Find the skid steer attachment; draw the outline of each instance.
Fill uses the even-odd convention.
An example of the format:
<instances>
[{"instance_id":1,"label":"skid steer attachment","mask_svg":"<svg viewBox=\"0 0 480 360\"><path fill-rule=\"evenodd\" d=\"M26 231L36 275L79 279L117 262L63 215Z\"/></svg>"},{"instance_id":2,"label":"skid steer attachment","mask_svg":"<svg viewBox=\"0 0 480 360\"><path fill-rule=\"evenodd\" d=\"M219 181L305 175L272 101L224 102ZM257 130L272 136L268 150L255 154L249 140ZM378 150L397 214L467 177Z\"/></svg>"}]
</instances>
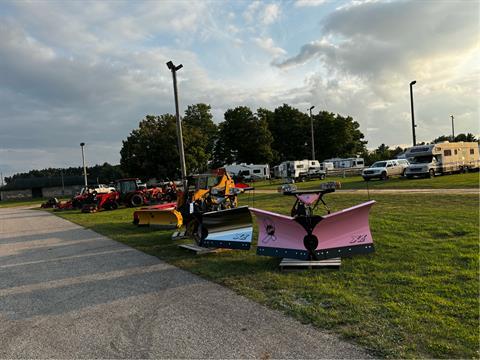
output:
<instances>
[{"instance_id":1,"label":"skid steer attachment","mask_svg":"<svg viewBox=\"0 0 480 360\"><path fill-rule=\"evenodd\" d=\"M166 203L168 204L155 205L148 207L142 208L134 212L134 218L133 223L139 226L158 226L168 228L179 228L183 225L183 221L182 216L179 211L175 210L176 203Z\"/></svg>"},{"instance_id":2,"label":"skid steer attachment","mask_svg":"<svg viewBox=\"0 0 480 360\"><path fill-rule=\"evenodd\" d=\"M198 236L200 237L199 246L221 248L249 250L251 245L253 231L252 218L247 206L244 206L236 208L209 212L198 215L201 219L198 229Z\"/></svg>"}]
</instances>

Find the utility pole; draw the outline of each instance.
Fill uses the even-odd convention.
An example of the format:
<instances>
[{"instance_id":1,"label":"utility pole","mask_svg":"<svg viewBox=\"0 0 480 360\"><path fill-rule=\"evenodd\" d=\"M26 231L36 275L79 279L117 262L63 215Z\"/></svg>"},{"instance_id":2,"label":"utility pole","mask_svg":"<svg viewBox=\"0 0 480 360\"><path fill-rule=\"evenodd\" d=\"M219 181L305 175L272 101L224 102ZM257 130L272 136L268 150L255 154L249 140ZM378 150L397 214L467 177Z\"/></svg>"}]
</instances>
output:
<instances>
[{"instance_id":1,"label":"utility pole","mask_svg":"<svg viewBox=\"0 0 480 360\"><path fill-rule=\"evenodd\" d=\"M452 127L452 142L456 141L455 140L454 124L454 116L452 115L450 115L451 119Z\"/></svg>"},{"instance_id":2,"label":"utility pole","mask_svg":"<svg viewBox=\"0 0 480 360\"><path fill-rule=\"evenodd\" d=\"M177 84L176 75L176 71L180 70L183 66L182 64L175 66L172 61L168 61L166 65L170 69L172 73L174 92L175 106L176 114L177 136L178 146L180 159L182 182L184 189L184 194L188 193L188 186L186 177L187 177L185 158L183 141L183 137L182 128L179 110L178 97Z\"/></svg>"},{"instance_id":3,"label":"utility pole","mask_svg":"<svg viewBox=\"0 0 480 360\"><path fill-rule=\"evenodd\" d=\"M417 83L416 82L415 80L411 82L410 83L410 91L411 109L412 127L413 142L413 146L416 146L416 139L415 130L416 124L415 126L414 112L413 93L413 85Z\"/></svg>"},{"instance_id":4,"label":"utility pole","mask_svg":"<svg viewBox=\"0 0 480 360\"><path fill-rule=\"evenodd\" d=\"M311 106L309 109L310 116L311 128L311 133L312 151L312 160L315 160L315 152L314 137L313 120L312 114L312 110L313 110L315 106Z\"/></svg>"},{"instance_id":5,"label":"utility pole","mask_svg":"<svg viewBox=\"0 0 480 360\"><path fill-rule=\"evenodd\" d=\"M87 189L88 185L87 175L85 159L84 150L85 143L83 142L81 143L80 143L82 154L82 160L84 173L84 177L85 189Z\"/></svg>"}]
</instances>

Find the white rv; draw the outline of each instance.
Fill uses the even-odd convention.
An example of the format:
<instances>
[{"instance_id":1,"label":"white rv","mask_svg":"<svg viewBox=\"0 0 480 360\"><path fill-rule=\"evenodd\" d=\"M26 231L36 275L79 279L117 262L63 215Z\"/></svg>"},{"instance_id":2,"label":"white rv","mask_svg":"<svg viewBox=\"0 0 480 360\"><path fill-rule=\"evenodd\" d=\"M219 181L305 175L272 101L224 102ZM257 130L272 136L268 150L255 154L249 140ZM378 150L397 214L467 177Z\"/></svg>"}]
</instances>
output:
<instances>
[{"instance_id":1,"label":"white rv","mask_svg":"<svg viewBox=\"0 0 480 360\"><path fill-rule=\"evenodd\" d=\"M242 163L238 164L234 163L230 165L224 165L224 167L228 173L229 173L233 176L240 176L247 180L262 180L270 178L270 169L268 164L250 164Z\"/></svg>"},{"instance_id":2,"label":"white rv","mask_svg":"<svg viewBox=\"0 0 480 360\"><path fill-rule=\"evenodd\" d=\"M306 160L300 160L286 161L274 168L275 175L281 178L288 178L296 180L304 180L316 178L323 179L325 178L325 171L321 169L320 163L316 160Z\"/></svg>"},{"instance_id":3,"label":"white rv","mask_svg":"<svg viewBox=\"0 0 480 360\"><path fill-rule=\"evenodd\" d=\"M438 144L420 145L409 148L405 153L406 158L410 161L410 165L407 169L405 174L407 178L412 178L416 176L428 176L432 177L438 174L461 172L479 168L479 147L477 142L451 142L446 141Z\"/></svg>"},{"instance_id":4,"label":"white rv","mask_svg":"<svg viewBox=\"0 0 480 360\"><path fill-rule=\"evenodd\" d=\"M326 162L333 163L334 167L334 168L338 169L338 168L342 169L353 168L364 168L364 159L359 157L355 157L357 158L337 158L327 159L323 162Z\"/></svg>"}]
</instances>

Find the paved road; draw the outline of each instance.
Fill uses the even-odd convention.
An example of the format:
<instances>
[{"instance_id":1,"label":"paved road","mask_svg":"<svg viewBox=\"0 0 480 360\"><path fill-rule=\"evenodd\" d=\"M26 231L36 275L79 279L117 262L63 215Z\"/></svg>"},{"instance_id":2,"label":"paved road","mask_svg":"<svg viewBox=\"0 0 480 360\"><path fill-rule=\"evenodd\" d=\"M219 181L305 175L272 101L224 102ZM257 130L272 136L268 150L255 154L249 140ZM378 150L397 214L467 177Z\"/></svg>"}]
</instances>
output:
<instances>
[{"instance_id":1,"label":"paved road","mask_svg":"<svg viewBox=\"0 0 480 360\"><path fill-rule=\"evenodd\" d=\"M0 358L271 358L367 358L364 351L335 337L300 323L233 293L225 288L200 278L133 249L45 212L13 208L0 210Z\"/></svg>"}]
</instances>

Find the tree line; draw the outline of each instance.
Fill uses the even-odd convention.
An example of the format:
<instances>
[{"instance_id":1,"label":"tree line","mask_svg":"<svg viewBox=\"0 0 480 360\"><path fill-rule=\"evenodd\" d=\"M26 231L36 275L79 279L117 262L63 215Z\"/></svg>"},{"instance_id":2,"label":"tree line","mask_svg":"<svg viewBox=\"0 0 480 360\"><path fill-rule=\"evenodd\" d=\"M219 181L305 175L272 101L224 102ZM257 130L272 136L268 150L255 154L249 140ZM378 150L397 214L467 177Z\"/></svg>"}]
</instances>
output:
<instances>
[{"instance_id":1,"label":"tree line","mask_svg":"<svg viewBox=\"0 0 480 360\"><path fill-rule=\"evenodd\" d=\"M13 182L17 179L40 177L58 177L65 176L63 177L76 176L83 176L83 167L69 167L67 168L48 168L40 170L32 170L28 172L21 173L17 173L11 176L4 178L6 184ZM99 183L109 183L110 181L124 177L124 173L120 167L120 165L112 165L106 162L104 164L92 166L87 168L88 178L98 180Z\"/></svg>"},{"instance_id":2,"label":"tree line","mask_svg":"<svg viewBox=\"0 0 480 360\"><path fill-rule=\"evenodd\" d=\"M227 110L224 114L224 121L216 125L213 121L210 106L202 103L188 106L182 121L182 125L187 171L191 173L197 173L229 163L239 163L276 164L282 161L311 158L311 140L310 117L297 109L285 104L272 111L261 107L255 112L247 106L241 106ZM127 174L143 177L155 177L161 179L173 179L179 176L179 158L177 142L175 115L164 114L159 116L147 115L123 142L121 152L121 167ZM331 157L351 157L366 153L366 141L358 123L349 116L345 117L338 114L323 111L312 116L315 138L315 159L325 159Z\"/></svg>"}]
</instances>

